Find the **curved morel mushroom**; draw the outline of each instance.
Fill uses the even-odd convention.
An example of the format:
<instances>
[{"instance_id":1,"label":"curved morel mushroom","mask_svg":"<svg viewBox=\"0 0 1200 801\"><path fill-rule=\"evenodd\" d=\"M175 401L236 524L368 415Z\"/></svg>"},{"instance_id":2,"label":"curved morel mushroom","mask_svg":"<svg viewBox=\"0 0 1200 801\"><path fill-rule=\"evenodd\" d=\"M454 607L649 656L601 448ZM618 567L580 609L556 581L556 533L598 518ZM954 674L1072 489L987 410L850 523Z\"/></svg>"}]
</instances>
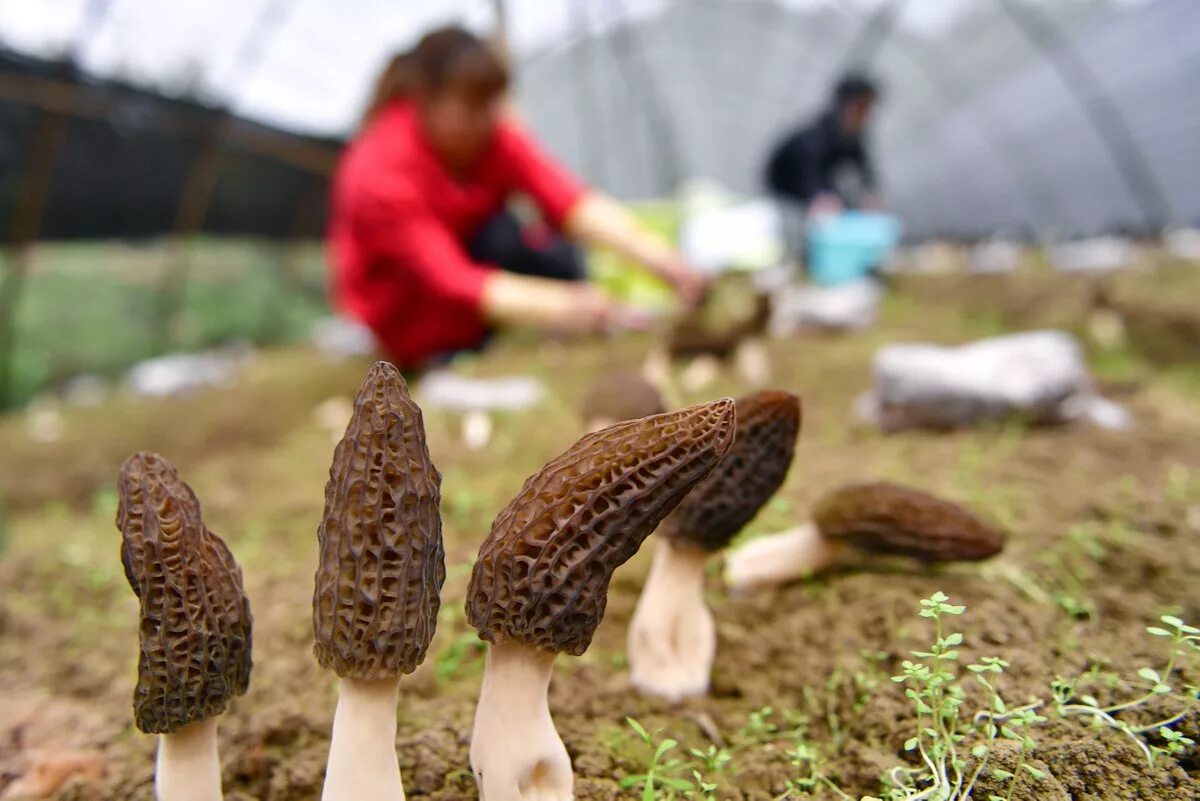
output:
<instances>
[{"instance_id":1,"label":"curved morel mushroom","mask_svg":"<svg viewBox=\"0 0 1200 801\"><path fill-rule=\"evenodd\" d=\"M205 527L197 498L171 464L157 454L141 451L122 464L118 485L119 499L116 523L122 534L121 557L125 574L140 603L138 680L134 695L135 724L142 732L159 734L154 793L160 801L213 801L222 797L220 768L217 749L217 718L225 711L231 698L246 693L251 669L251 613L243 589L241 571L225 543Z\"/></svg>"},{"instance_id":2,"label":"curved morel mushroom","mask_svg":"<svg viewBox=\"0 0 1200 801\"><path fill-rule=\"evenodd\" d=\"M726 399L620 424L586 436L526 481L521 491L496 518L472 572L466 603L467 618L490 645L470 750L470 760L483 801L568 801L573 798L573 776L569 757L550 716L547 695L553 661L559 651L578 656L586 650L604 611L612 572L632 556L655 527L722 458L733 440L735 425L734 401Z\"/></svg>"},{"instance_id":3,"label":"curved morel mushroom","mask_svg":"<svg viewBox=\"0 0 1200 801\"><path fill-rule=\"evenodd\" d=\"M880 482L848 485L825 496L815 506L813 523L751 542L728 558L726 565L726 582L732 590L778 583L818 572L832 564L844 550L851 547L870 553L908 556L923 562L976 561L988 558L1003 550L1004 533L981 521L965 508L922 491L891 483Z\"/></svg>"},{"instance_id":4,"label":"curved morel mushroom","mask_svg":"<svg viewBox=\"0 0 1200 801\"><path fill-rule=\"evenodd\" d=\"M781 486L790 467L801 424L801 400L788 392L763 391L736 400L736 438L727 455L704 482L698 485L663 522L653 564L629 628L628 647L631 681L639 690L674 701L707 692L716 647L715 624L703 597L705 566L711 555L725 548Z\"/></svg>"},{"instance_id":5,"label":"curved morel mushroom","mask_svg":"<svg viewBox=\"0 0 1200 801\"><path fill-rule=\"evenodd\" d=\"M581 408L586 430L592 432L623 422L666 412L666 405L658 389L638 371L614 371L603 375L590 387L581 404Z\"/></svg>"},{"instance_id":6,"label":"curved morel mushroom","mask_svg":"<svg viewBox=\"0 0 1200 801\"><path fill-rule=\"evenodd\" d=\"M441 477L428 454L421 411L410 398L404 380L393 366L380 361L371 368L355 399L353 417L335 450L326 489L324 515L318 530L319 556L313 603L314 653L321 667L334 670L340 679L323 794L326 801L402 801L404 794L395 747L399 675L410 673L422 662L435 629L445 571L439 506Z\"/></svg>"}]
</instances>

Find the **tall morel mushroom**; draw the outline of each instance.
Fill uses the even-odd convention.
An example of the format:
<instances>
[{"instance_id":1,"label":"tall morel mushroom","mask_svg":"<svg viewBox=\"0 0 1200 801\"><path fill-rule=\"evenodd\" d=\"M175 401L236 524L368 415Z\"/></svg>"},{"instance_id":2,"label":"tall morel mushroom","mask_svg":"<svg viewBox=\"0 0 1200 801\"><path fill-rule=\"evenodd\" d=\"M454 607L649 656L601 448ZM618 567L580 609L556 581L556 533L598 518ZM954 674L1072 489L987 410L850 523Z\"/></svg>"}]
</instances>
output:
<instances>
[{"instance_id":1,"label":"tall morel mushroom","mask_svg":"<svg viewBox=\"0 0 1200 801\"><path fill-rule=\"evenodd\" d=\"M469 756L482 801L567 801L573 798L573 776L569 757L550 716L547 695L553 661L560 651L579 656L586 650L603 615L612 572L632 556L643 541L696 483L703 480L729 449L735 430L734 402L726 399L624 423L587 435L525 482L521 491L496 518L472 572L466 604L467 618L489 644L484 676Z\"/></svg>"},{"instance_id":2,"label":"tall morel mushroom","mask_svg":"<svg viewBox=\"0 0 1200 801\"><path fill-rule=\"evenodd\" d=\"M1002 531L980 520L963 507L920 490L891 483L879 482L847 485L821 498L814 508L813 522L782 533L753 541L726 559L726 584L732 589L742 589L778 583L818 572L832 565L850 547L868 553L909 556L922 562L979 561L1001 552L1005 539Z\"/></svg>"},{"instance_id":3,"label":"tall morel mushroom","mask_svg":"<svg viewBox=\"0 0 1200 801\"><path fill-rule=\"evenodd\" d=\"M404 796L395 744L399 676L413 671L422 662L435 629L445 571L439 506L441 476L428 456L421 411L409 396L404 380L393 366L379 361L371 368L355 399L353 417L335 449L326 490L324 515L318 530L319 556L313 603L314 653L319 664L339 675L339 694L333 725L323 796L326 801L401 801Z\"/></svg>"},{"instance_id":4,"label":"tall morel mushroom","mask_svg":"<svg viewBox=\"0 0 1200 801\"><path fill-rule=\"evenodd\" d=\"M171 464L157 454L142 451L129 458L121 467L118 485L119 499L116 523L122 534L121 557L125 574L140 603L138 680L134 695L135 724L142 732L159 734L154 793L160 801L212 801L223 798L217 746L217 720L233 697L246 693L251 669L251 614L242 584L242 572L224 542L204 526L197 497Z\"/></svg>"},{"instance_id":5,"label":"tall morel mushroom","mask_svg":"<svg viewBox=\"0 0 1200 801\"><path fill-rule=\"evenodd\" d=\"M705 566L711 556L726 546L782 485L790 466L801 424L801 403L795 395L780 391L762 391L736 400L736 438L727 455L706 480L697 486L659 526L660 542L629 630L628 653L632 683L641 691L674 701L707 692L716 647L715 624L703 597Z\"/></svg>"}]
</instances>

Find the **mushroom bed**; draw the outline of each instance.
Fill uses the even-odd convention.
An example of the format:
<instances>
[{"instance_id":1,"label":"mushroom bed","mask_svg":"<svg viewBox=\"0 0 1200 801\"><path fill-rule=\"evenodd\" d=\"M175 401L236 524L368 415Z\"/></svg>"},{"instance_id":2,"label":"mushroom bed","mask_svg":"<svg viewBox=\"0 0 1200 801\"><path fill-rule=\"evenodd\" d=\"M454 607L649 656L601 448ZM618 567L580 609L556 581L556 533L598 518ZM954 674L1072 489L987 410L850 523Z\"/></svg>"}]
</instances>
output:
<instances>
[{"instance_id":1,"label":"mushroom bed","mask_svg":"<svg viewBox=\"0 0 1200 801\"><path fill-rule=\"evenodd\" d=\"M946 620L947 631L961 632L960 666L994 656L1010 664L996 681L1010 707L1045 700L1031 734L1037 745L1011 799L1192 799L1200 797L1200 757L1194 747L1149 762L1135 737L1056 712L1051 682L1063 676L1103 706L1138 697L1147 685L1138 670L1164 666L1170 643L1145 631L1167 614L1200 624L1200 369L1195 362L1161 366L1133 346L1091 354L1108 396L1128 407L1137 423L1129 432L1007 425L962 432L880 434L853 424L853 400L868 387L870 355L883 343L905 340L950 343L1050 323L1086 332L1086 292L1060 279L1014 276L981 280L906 279L883 305L879 326L855 337L808 336L768 342L774 386L803 397L803 429L785 485L741 535L742 541L804 523L816 501L841 485L879 480L914 486L964 504L1009 531L1003 553L982 563L928 567L898 558L836 568L817 579L733 597L722 588L719 558L710 561L706 598L716 622L718 644L710 694L674 707L631 690L625 653L627 630L654 553L650 541L614 575L604 618L584 656L558 660L548 698L554 721L574 765L578 801L638 798L654 752L625 720L636 719L654 742L675 739L659 777L688 778L697 767L722 799L835 798L830 782L852 797L885 795L880 777L895 765L916 763L904 743L917 732L912 703L891 677L935 638L932 620L919 616L920 601L942 591L966 611ZM370 362L327 363L299 350L263 353L231 387L187 398L152 401L115 398L98 407L66 410L58 442L33 443L21 416L0 420L0 481L7 509L0 566L0 799L40 787L59 799L151 799L156 740L135 730L130 699L137 676L138 606L122 573L115 478L124 458L142 448L163 453L185 474L204 506L204 522L228 544L240 563L254 618L254 665L248 693L232 701L219 735L226 799L319 799L338 681L313 658L312 599L317 537L333 443L313 410L332 397L352 396ZM464 448L455 417L425 409L428 450L442 475L441 504L447 573L436 632L422 666L399 683L397 752L409 799L474 799L468 740L484 668L484 647L463 611L473 561L495 515L520 491L523 481L585 433L578 407L588 385L604 370L637 366L651 343L648 337L617 342L537 343L513 337L460 369L477 376L529 373L547 383L547 397L535 412L499 414L491 442L478 452ZM747 392L732 372L681 401L693 403ZM1175 707L1155 699L1122 715L1133 726L1170 716ZM1177 267L1163 296L1200 293L1200 274ZM988 702L964 668L966 717ZM731 757L716 769L688 752L717 744ZM1015 769L1018 743L998 745L992 766ZM1200 685L1199 659L1169 679L1175 687ZM1200 742L1200 716L1194 707L1174 728ZM1009 784L989 775L973 795L1006 794ZM1140 743L1165 746L1154 732Z\"/></svg>"}]
</instances>

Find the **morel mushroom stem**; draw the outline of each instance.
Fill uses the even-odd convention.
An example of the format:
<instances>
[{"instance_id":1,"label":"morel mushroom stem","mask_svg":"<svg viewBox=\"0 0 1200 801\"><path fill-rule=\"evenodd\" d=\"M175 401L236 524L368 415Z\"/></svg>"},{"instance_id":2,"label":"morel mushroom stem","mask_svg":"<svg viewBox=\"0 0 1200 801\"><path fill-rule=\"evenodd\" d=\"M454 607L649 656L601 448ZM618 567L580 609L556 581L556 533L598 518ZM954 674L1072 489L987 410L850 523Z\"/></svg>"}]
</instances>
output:
<instances>
[{"instance_id":1,"label":"morel mushroom stem","mask_svg":"<svg viewBox=\"0 0 1200 801\"><path fill-rule=\"evenodd\" d=\"M470 751L470 761L480 792L480 801L567 801L573 799L573 771L567 751L555 728L548 706L547 695L555 653L515 642L489 645L481 692L476 713Z\"/></svg>"},{"instance_id":2,"label":"morel mushroom stem","mask_svg":"<svg viewBox=\"0 0 1200 801\"><path fill-rule=\"evenodd\" d=\"M743 591L817 573L829 566L837 556L839 545L823 537L815 524L807 523L796 528L754 540L727 556L725 567L725 583L731 591Z\"/></svg>"},{"instance_id":3,"label":"morel mushroom stem","mask_svg":"<svg viewBox=\"0 0 1200 801\"><path fill-rule=\"evenodd\" d=\"M705 568L711 552L681 540L659 542L653 564L632 620L628 641L628 654L632 683L638 690L676 702L686 697L705 694L709 687L711 670L716 650L715 623L703 597Z\"/></svg>"},{"instance_id":4,"label":"morel mushroom stem","mask_svg":"<svg viewBox=\"0 0 1200 801\"><path fill-rule=\"evenodd\" d=\"M399 677L389 677L377 680L342 678L339 683L339 695L334 717L322 801L348 801L355 798L364 801L404 801L405 797L395 743L397 728L396 712Z\"/></svg>"},{"instance_id":5,"label":"morel mushroom stem","mask_svg":"<svg viewBox=\"0 0 1200 801\"><path fill-rule=\"evenodd\" d=\"M155 794L158 801L219 801L223 798L217 743L217 716L185 725L173 732L159 735L156 763Z\"/></svg>"}]
</instances>

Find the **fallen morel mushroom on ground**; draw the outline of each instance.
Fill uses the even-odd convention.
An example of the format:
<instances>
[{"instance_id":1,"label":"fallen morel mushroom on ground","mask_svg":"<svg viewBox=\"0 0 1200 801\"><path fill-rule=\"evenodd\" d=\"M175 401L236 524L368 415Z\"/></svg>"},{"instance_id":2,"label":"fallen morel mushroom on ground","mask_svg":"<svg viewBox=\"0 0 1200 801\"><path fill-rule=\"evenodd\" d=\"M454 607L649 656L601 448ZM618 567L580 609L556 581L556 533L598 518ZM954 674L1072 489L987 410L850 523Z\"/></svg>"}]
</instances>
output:
<instances>
[{"instance_id":1,"label":"fallen morel mushroom on ground","mask_svg":"<svg viewBox=\"0 0 1200 801\"><path fill-rule=\"evenodd\" d=\"M603 615L612 572L632 556L644 540L695 484L703 480L729 449L735 430L734 401L726 399L624 423L587 435L525 482L521 491L497 517L474 565L467 596L467 618L489 645L469 756L482 801L568 801L574 797L571 761L550 717L547 695L553 661L560 651L577 656L585 652Z\"/></svg>"},{"instance_id":2,"label":"fallen morel mushroom on ground","mask_svg":"<svg viewBox=\"0 0 1200 801\"><path fill-rule=\"evenodd\" d=\"M319 556L313 603L314 653L321 667L333 670L340 678L323 794L325 801L397 801L405 798L395 746L398 679L421 664L434 632L445 573L440 514L440 474L431 461L426 444L421 410L410 398L403 378L393 366L380 361L371 368L355 399L353 417L335 449L326 490L324 515L318 530Z\"/></svg>"},{"instance_id":3,"label":"fallen morel mushroom on ground","mask_svg":"<svg viewBox=\"0 0 1200 801\"><path fill-rule=\"evenodd\" d=\"M666 412L666 405L658 389L638 371L629 370L608 372L600 376L587 392L582 402L581 408L586 430L592 432L623 422Z\"/></svg>"},{"instance_id":4,"label":"fallen morel mushroom on ground","mask_svg":"<svg viewBox=\"0 0 1200 801\"><path fill-rule=\"evenodd\" d=\"M117 525L122 534L121 558L126 576L140 603L138 680L134 695L135 724L142 732L159 734L154 793L160 801L212 801L222 798L220 766L217 749L217 721L232 697L246 693L251 669L251 613L243 590L241 570L224 542L204 526L198 499L172 466L158 454L143 452L130 457L120 468Z\"/></svg>"},{"instance_id":5,"label":"fallen morel mushroom on ground","mask_svg":"<svg viewBox=\"0 0 1200 801\"><path fill-rule=\"evenodd\" d=\"M715 625L703 597L705 565L711 556L727 545L781 486L790 467L801 422L800 398L783 391L762 391L736 400L737 429L734 444L712 474L686 497L658 529L661 539L629 630L628 653L632 683L640 690L673 701L707 692L716 645Z\"/></svg>"},{"instance_id":6,"label":"fallen morel mushroom on ground","mask_svg":"<svg viewBox=\"0 0 1200 801\"><path fill-rule=\"evenodd\" d=\"M728 556L726 564L726 584L734 590L778 583L818 572L831 565L843 550L853 548L870 553L909 556L923 562L976 561L992 557L1004 547L1004 533L978 519L965 508L916 489L887 482L847 485L823 497L815 506L813 522L783 533L756 540Z\"/></svg>"}]
</instances>

